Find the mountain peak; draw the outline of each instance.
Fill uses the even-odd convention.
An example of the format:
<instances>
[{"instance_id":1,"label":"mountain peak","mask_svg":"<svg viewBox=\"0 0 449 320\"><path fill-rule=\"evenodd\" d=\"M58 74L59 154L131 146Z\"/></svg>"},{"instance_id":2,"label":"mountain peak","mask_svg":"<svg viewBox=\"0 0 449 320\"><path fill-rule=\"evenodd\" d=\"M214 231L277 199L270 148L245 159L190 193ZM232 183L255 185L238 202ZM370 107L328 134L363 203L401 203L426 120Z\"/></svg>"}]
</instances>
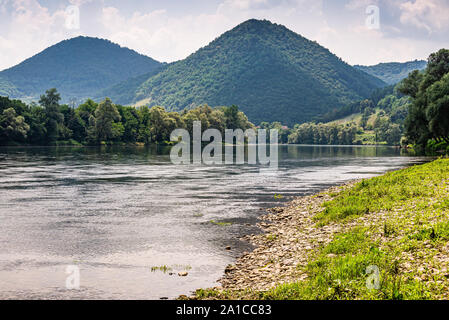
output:
<instances>
[{"instance_id":1,"label":"mountain peak","mask_svg":"<svg viewBox=\"0 0 449 320\"><path fill-rule=\"evenodd\" d=\"M282 25L277 24L265 19L261 20L257 19L249 19L236 26L236 27L230 30L229 32L240 32L253 33L258 34L266 32L274 32L277 30L287 31L289 30Z\"/></svg>"},{"instance_id":2,"label":"mountain peak","mask_svg":"<svg viewBox=\"0 0 449 320\"><path fill-rule=\"evenodd\" d=\"M380 80L351 67L329 51L318 44L305 38L281 25L275 24L267 20L249 19L223 34L207 45L183 60L171 64L159 73L151 77L138 88L133 102L140 103L151 101L150 105L161 105L171 110L179 110L205 103L214 106L237 104L254 123L262 121L279 121L290 124L311 120L314 116L350 102L369 96L372 90L385 84Z\"/></svg>"},{"instance_id":3,"label":"mountain peak","mask_svg":"<svg viewBox=\"0 0 449 320\"><path fill-rule=\"evenodd\" d=\"M249 19L239 24L236 28L237 28L240 26L268 26L275 25L275 24L268 20L264 19L259 19L251 18L253 19Z\"/></svg>"},{"instance_id":4,"label":"mountain peak","mask_svg":"<svg viewBox=\"0 0 449 320\"><path fill-rule=\"evenodd\" d=\"M83 36L79 36L74 38L68 39L51 46L36 55L9 69L0 72L0 78L11 87L19 88L23 95L10 97L15 98L29 98L26 100L35 100L49 88L57 88L65 102L73 98L79 100L90 97L101 90L133 77L148 73L160 67L161 63L127 48L122 47L108 40Z\"/></svg>"}]
</instances>

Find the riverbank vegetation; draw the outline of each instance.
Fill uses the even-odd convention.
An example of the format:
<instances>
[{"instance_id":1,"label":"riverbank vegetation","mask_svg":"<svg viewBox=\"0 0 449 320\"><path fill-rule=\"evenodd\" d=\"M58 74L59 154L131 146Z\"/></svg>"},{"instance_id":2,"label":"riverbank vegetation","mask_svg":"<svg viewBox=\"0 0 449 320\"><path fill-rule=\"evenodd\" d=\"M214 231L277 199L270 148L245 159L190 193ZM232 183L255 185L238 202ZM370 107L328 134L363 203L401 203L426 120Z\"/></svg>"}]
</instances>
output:
<instances>
[{"instance_id":1,"label":"riverbank vegetation","mask_svg":"<svg viewBox=\"0 0 449 320\"><path fill-rule=\"evenodd\" d=\"M264 121L260 125L261 128L270 129L279 129L280 143L299 144L338 145L386 145L399 146L404 133L404 125L411 102L409 97L399 91L399 85L395 85L376 90L369 99L365 99L331 111L323 115L317 116L313 121L294 125L291 129L281 123L277 122L269 123Z\"/></svg>"},{"instance_id":2,"label":"riverbank vegetation","mask_svg":"<svg viewBox=\"0 0 449 320\"><path fill-rule=\"evenodd\" d=\"M226 298L252 299L449 299L449 159L440 159L433 162L404 169L328 191L312 197L304 197L284 208L277 208L274 215L268 216L273 225L266 227L271 236L268 244L263 244L264 235L253 238L262 247L267 246L267 250L260 249L266 256L259 261L256 254L244 262L227 268L229 275L224 288L197 291L196 298L205 299ZM264 279L265 268L269 276L265 290L252 290ZM246 287L235 290L239 279ZM285 272L290 265L294 264L294 271ZM285 247L289 248L288 252L277 253Z\"/></svg>"},{"instance_id":3,"label":"riverbank vegetation","mask_svg":"<svg viewBox=\"0 0 449 320\"><path fill-rule=\"evenodd\" d=\"M284 142L306 144L376 144L401 145L414 148L419 153L449 153L449 50L442 49L429 57L427 66L423 71L415 70L406 78L397 85L376 90L369 98L331 111L324 115L318 117L312 122L298 124L289 129L277 123L264 125L283 127L283 136Z\"/></svg>"},{"instance_id":4,"label":"riverbank vegetation","mask_svg":"<svg viewBox=\"0 0 449 320\"><path fill-rule=\"evenodd\" d=\"M206 105L201 106L180 112L167 112L163 107L133 107L116 105L108 98L99 103L89 100L77 107L59 104L60 96L55 89L50 89L40 98L39 105L35 104L27 105L18 100L11 100L5 97L0 97L0 145L90 145L113 144L148 144L153 143L164 144L170 141L170 135L173 129L182 128L192 131L193 121L201 121L202 129L214 128L219 130L223 133L226 128L234 129L239 128L245 130L254 126L236 106L212 108Z\"/></svg>"},{"instance_id":5,"label":"riverbank vegetation","mask_svg":"<svg viewBox=\"0 0 449 320\"><path fill-rule=\"evenodd\" d=\"M380 144L413 147L420 153L449 153L449 145L449 50L443 49L429 56L427 67L423 70L415 70L406 78L398 84L375 90L369 98L334 109L323 115L318 116L311 122L297 124L289 128L278 122L270 123L262 122L261 127L279 129L281 143L335 145L376 145Z\"/></svg>"},{"instance_id":6,"label":"riverbank vegetation","mask_svg":"<svg viewBox=\"0 0 449 320\"><path fill-rule=\"evenodd\" d=\"M339 145L388 145L399 146L404 133L404 123L408 113L408 109L410 105L410 98L399 91L399 86L390 86L383 89L377 90L373 93L369 99L365 99L355 103L352 103L342 108L335 109L323 115L319 116L313 121L294 125L291 129L278 122L270 123L264 122L260 123L262 128L275 128L279 130L281 143L302 144Z\"/></svg>"},{"instance_id":7,"label":"riverbank vegetation","mask_svg":"<svg viewBox=\"0 0 449 320\"><path fill-rule=\"evenodd\" d=\"M449 50L443 48L429 57L427 67L423 72L413 71L401 84L399 89L401 92L410 96L412 102L410 106L408 116L405 123L405 133L408 140L418 148L427 152L432 151L449 152Z\"/></svg>"}]
</instances>

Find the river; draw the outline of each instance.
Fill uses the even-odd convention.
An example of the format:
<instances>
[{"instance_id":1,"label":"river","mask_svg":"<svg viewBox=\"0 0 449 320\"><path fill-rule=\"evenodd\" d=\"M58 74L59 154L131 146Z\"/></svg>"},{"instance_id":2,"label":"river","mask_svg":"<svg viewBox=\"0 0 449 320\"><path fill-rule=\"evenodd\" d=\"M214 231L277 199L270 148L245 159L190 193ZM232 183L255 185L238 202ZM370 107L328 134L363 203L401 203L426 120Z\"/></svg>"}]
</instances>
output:
<instances>
[{"instance_id":1,"label":"river","mask_svg":"<svg viewBox=\"0 0 449 320\"><path fill-rule=\"evenodd\" d=\"M257 217L266 213L265 208L279 205L295 196L309 194L352 179L369 177L416 163L425 162L425 158L406 156L399 149L387 147L332 146L290 146L279 146L279 169L275 173L263 170L255 165L210 166L202 165L173 165L170 161L167 148L154 146L146 147L83 148L79 147L0 148L0 299L146 299L175 298L181 294L188 294L197 288L216 286L226 266L251 246L237 239L243 235L256 232ZM80 289L68 289L66 283L73 274L67 266L75 266L79 269ZM186 271L189 275L180 277L177 273Z\"/></svg>"}]
</instances>

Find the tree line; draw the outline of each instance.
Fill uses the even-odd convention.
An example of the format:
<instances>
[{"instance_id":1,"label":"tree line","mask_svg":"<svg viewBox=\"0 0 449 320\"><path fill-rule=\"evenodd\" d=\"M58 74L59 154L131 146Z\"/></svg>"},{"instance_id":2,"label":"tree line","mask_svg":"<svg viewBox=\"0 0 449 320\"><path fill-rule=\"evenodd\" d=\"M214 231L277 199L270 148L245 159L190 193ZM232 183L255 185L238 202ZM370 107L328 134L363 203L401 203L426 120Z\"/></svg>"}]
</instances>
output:
<instances>
[{"instance_id":1,"label":"tree line","mask_svg":"<svg viewBox=\"0 0 449 320\"><path fill-rule=\"evenodd\" d=\"M395 145L400 145L404 130L404 122L407 115L407 109L410 103L409 97L399 92L397 86L390 86L382 89L376 90L370 98L349 104L342 108L333 110L328 113L316 118L315 121L295 125L290 129L278 123L264 124L268 128L280 128L281 142L296 144L346 145L380 144Z\"/></svg>"},{"instance_id":2,"label":"tree line","mask_svg":"<svg viewBox=\"0 0 449 320\"><path fill-rule=\"evenodd\" d=\"M239 111L237 106L211 108L210 106L205 105L180 112L168 112L162 107L135 107L116 105L108 98L99 103L89 99L75 108L60 104L61 97L56 89L51 89L41 96L38 104L34 103L28 105L19 100L11 100L6 97L0 97L0 145L48 145L79 144L90 145L113 144L134 144L167 143L173 130L179 128L187 129L191 133L194 121L201 121L202 129L214 128L220 130L223 134L225 129L246 129L254 127L243 112Z\"/></svg>"}]
</instances>

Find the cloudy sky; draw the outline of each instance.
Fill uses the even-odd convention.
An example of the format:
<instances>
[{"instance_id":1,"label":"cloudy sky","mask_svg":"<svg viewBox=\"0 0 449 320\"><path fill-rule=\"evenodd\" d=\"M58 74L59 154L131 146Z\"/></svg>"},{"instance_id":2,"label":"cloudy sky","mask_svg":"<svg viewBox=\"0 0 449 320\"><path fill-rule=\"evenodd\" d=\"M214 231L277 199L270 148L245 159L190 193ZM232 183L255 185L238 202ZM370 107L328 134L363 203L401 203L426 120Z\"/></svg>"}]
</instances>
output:
<instances>
[{"instance_id":1,"label":"cloudy sky","mask_svg":"<svg viewBox=\"0 0 449 320\"><path fill-rule=\"evenodd\" d=\"M169 62L182 59L208 43L225 31L250 18L266 19L286 26L292 30L326 47L350 64L375 64L380 62L403 61L426 58L431 53L443 47L449 48L449 0L143 0L0 0L0 70L10 67L62 40L80 35L105 38L161 61Z\"/></svg>"}]
</instances>

